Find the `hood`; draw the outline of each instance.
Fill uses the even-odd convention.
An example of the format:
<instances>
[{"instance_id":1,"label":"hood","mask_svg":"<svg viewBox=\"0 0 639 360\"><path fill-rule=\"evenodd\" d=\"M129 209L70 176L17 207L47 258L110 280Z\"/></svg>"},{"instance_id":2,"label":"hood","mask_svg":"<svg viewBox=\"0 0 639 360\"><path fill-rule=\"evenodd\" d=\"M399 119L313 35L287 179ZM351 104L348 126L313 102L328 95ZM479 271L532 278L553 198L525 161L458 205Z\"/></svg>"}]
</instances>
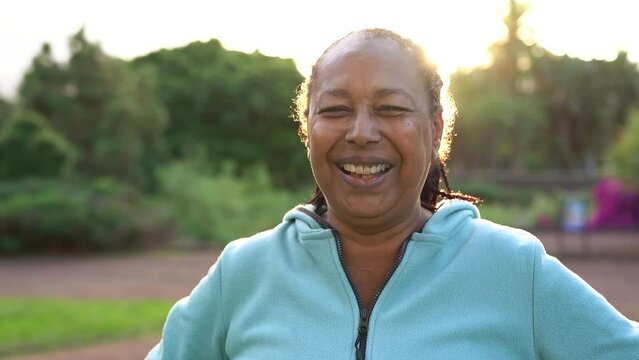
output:
<instances>
[{"instance_id":1,"label":"hood","mask_svg":"<svg viewBox=\"0 0 639 360\"><path fill-rule=\"evenodd\" d=\"M438 203L438 209L428 221L420 234L414 236L420 238L424 237L430 240L448 238L453 236L467 224L471 219L480 219L480 213L476 206L468 202L460 200L446 200Z\"/></svg>"}]
</instances>

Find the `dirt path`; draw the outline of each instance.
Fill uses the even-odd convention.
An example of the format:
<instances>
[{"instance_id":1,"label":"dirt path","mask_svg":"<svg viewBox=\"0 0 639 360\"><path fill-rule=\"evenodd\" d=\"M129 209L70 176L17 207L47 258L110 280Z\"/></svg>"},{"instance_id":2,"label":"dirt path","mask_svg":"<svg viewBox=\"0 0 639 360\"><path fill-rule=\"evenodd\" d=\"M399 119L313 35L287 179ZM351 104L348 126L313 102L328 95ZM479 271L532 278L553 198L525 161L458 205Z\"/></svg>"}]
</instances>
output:
<instances>
[{"instance_id":1,"label":"dirt path","mask_svg":"<svg viewBox=\"0 0 639 360\"><path fill-rule=\"evenodd\" d=\"M182 253L170 252L156 252L143 254L115 256L55 257L0 259L0 296L16 295L25 296L47 296L73 298L87 298L127 299L158 298L176 300L186 296L217 258L220 250L202 250L195 252Z\"/></svg>"},{"instance_id":2,"label":"dirt path","mask_svg":"<svg viewBox=\"0 0 639 360\"><path fill-rule=\"evenodd\" d=\"M218 250L200 250L195 252L182 253L160 252L133 255L100 257L68 257L0 259L0 296L47 296L81 298L162 298L174 301L187 295L219 255ZM591 239L590 257L583 257L582 238L573 236L561 237L555 234L539 234L550 254L562 253L566 255L562 260L568 267L587 281L625 315L633 320L639 320L639 234L606 234ZM109 359L141 359L159 338L105 344L82 349L63 350L45 354L16 357L10 360L65 360L88 359L94 360Z\"/></svg>"}]
</instances>

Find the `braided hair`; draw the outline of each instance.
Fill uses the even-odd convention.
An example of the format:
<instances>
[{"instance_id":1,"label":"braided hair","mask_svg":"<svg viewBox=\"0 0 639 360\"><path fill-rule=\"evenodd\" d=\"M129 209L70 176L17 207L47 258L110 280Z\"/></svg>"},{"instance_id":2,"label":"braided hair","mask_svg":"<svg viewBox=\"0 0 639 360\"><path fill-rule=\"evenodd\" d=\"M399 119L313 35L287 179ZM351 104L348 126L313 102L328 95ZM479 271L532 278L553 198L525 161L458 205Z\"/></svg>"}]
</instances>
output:
<instances>
[{"instance_id":1,"label":"braided hair","mask_svg":"<svg viewBox=\"0 0 639 360\"><path fill-rule=\"evenodd\" d=\"M311 75L298 87L297 93L294 103L295 120L299 123L298 133L301 141L308 147L307 123L309 114L308 107L311 93L321 65L326 55L342 41L353 36L357 36L366 39L390 40L398 44L413 61L424 82L431 106L431 118L437 118L444 113L444 105L447 105L441 144L438 152L434 153L428 175L420 195L421 206L433 212L437 210L437 204L441 198L452 199L459 199L475 203L482 201L477 197L452 191L449 184L445 163L449 154L451 138L456 112L452 98L445 92L446 97L442 100L443 81L434 64L428 60L423 50L414 42L386 29L366 29L357 32L353 32L335 42L325 50L312 67ZM317 209L321 209L327 206L326 200L320 188L316 185L313 195L309 202ZM443 191L441 187L442 181L444 186Z\"/></svg>"}]
</instances>

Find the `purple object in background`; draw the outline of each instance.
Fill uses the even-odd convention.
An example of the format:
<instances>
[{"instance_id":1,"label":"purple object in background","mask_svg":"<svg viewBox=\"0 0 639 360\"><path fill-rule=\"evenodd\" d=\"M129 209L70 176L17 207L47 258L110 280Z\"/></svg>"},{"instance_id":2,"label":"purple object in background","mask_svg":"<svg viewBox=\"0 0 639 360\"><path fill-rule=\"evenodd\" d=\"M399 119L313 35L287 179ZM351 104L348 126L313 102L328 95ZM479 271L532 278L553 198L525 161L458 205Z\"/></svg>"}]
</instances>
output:
<instances>
[{"instance_id":1,"label":"purple object in background","mask_svg":"<svg viewBox=\"0 0 639 360\"><path fill-rule=\"evenodd\" d=\"M589 221L588 227L592 230L607 229L622 229L626 230L633 229L639 229L639 192L633 192L626 190L620 182L612 179L604 179L595 186L593 193L596 206L595 212Z\"/></svg>"}]
</instances>

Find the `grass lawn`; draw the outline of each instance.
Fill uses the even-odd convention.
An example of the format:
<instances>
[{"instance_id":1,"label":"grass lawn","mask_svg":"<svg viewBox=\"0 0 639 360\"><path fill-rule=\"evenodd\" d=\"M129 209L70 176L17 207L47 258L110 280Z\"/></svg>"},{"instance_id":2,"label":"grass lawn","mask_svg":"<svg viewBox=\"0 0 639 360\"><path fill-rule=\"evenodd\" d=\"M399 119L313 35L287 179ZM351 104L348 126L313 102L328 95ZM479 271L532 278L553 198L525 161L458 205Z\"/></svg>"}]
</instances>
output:
<instances>
[{"instance_id":1,"label":"grass lawn","mask_svg":"<svg viewBox=\"0 0 639 360\"><path fill-rule=\"evenodd\" d=\"M72 346L78 346L119 339L139 337L147 335L157 334L159 339L161 329L172 302L161 300L124 301L120 300L78 300L35 298L0 298L0 357L10 355L62 348Z\"/></svg>"}]
</instances>

